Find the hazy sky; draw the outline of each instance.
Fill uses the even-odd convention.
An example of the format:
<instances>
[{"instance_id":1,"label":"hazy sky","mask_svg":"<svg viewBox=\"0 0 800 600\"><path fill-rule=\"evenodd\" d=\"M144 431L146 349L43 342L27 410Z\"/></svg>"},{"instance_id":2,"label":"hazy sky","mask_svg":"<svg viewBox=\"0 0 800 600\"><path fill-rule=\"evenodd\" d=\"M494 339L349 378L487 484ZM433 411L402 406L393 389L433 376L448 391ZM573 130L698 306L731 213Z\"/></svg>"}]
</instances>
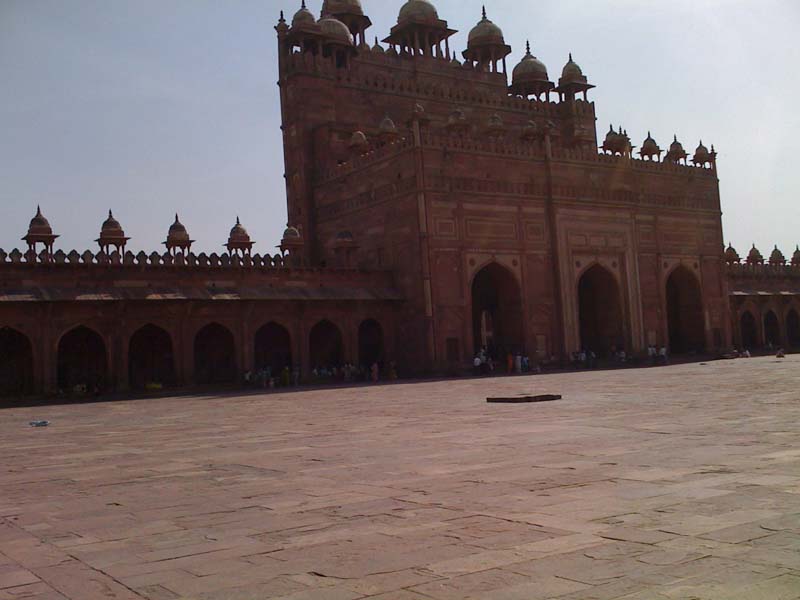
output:
<instances>
[{"instance_id":1,"label":"hazy sky","mask_svg":"<svg viewBox=\"0 0 800 600\"><path fill-rule=\"evenodd\" d=\"M200 250L219 252L238 214L262 253L278 244L286 219L277 81L276 35L274 29L281 8L290 20L301 0L0 0L0 248L17 247L38 202L60 237L59 248L90 248L109 207L132 238L129 249L157 249L177 210ZM800 115L798 110L800 47L795 37L800 26L800 3L796 0L487 0L488 17L502 27L513 50L509 68L521 58L527 37L556 80L570 50L593 84L600 138L611 123L624 126L638 146L649 128L662 147L668 146L674 132L691 153L700 139L718 149L725 238L743 254L754 241L766 255L775 243L789 256L800 239ZM450 48L463 50L467 33L480 17L481 0L437 0L438 13L460 31ZM383 37L394 23L402 0L361 0L374 25L369 34ZM309 7L318 14L322 0L308 0Z\"/></svg>"}]
</instances>

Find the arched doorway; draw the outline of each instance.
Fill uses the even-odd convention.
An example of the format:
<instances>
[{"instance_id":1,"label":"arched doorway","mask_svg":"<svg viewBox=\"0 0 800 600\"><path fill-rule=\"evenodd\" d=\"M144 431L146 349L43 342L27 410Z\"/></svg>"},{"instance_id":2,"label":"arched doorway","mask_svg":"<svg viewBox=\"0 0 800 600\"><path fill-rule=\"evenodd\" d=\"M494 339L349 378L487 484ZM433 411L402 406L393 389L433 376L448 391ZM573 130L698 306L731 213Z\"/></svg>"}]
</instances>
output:
<instances>
[{"instance_id":1,"label":"arched doorway","mask_svg":"<svg viewBox=\"0 0 800 600\"><path fill-rule=\"evenodd\" d=\"M200 330L195 337L194 346L194 368L195 382L199 384L221 384L234 383L236 378L235 344L233 334L225 327L217 323L211 323Z\"/></svg>"},{"instance_id":2,"label":"arched doorway","mask_svg":"<svg viewBox=\"0 0 800 600\"><path fill-rule=\"evenodd\" d=\"M666 289L667 312L670 353L679 354L693 352L702 352L705 348L705 326L700 285L696 278L687 268L680 266L673 271L667 280Z\"/></svg>"},{"instance_id":3,"label":"arched doorway","mask_svg":"<svg viewBox=\"0 0 800 600\"><path fill-rule=\"evenodd\" d=\"M59 390L68 393L92 393L105 389L108 384L108 363L105 343L99 334L84 326L80 326L65 334L58 343L58 374L57 378Z\"/></svg>"},{"instance_id":4,"label":"arched doorway","mask_svg":"<svg viewBox=\"0 0 800 600\"><path fill-rule=\"evenodd\" d=\"M25 335L14 329L4 326L0 331L0 397L17 397L30 394L33 390L33 355L31 343Z\"/></svg>"},{"instance_id":5,"label":"arched doorway","mask_svg":"<svg viewBox=\"0 0 800 600\"><path fill-rule=\"evenodd\" d=\"M521 290L514 275L507 269L496 263L490 263L479 271L473 279L471 292L472 300L473 344L476 353L485 348L491 357L501 358L510 352L522 352L524 346Z\"/></svg>"},{"instance_id":6,"label":"arched doorway","mask_svg":"<svg viewBox=\"0 0 800 600\"><path fill-rule=\"evenodd\" d=\"M764 317L764 338L765 346L778 347L782 345L781 338L780 324L776 314L771 310L769 310Z\"/></svg>"},{"instance_id":7,"label":"arched doorway","mask_svg":"<svg viewBox=\"0 0 800 600\"><path fill-rule=\"evenodd\" d=\"M342 335L338 327L328 320L323 320L316 324L311 330L309 337L309 352L311 369L328 369L341 367L344 361L344 355Z\"/></svg>"},{"instance_id":8,"label":"arched doorway","mask_svg":"<svg viewBox=\"0 0 800 600\"><path fill-rule=\"evenodd\" d=\"M144 389L149 385L166 386L175 385L175 370L173 348L171 337L165 330L152 324L148 324L136 331L129 341L129 382L132 389Z\"/></svg>"},{"instance_id":9,"label":"arched doorway","mask_svg":"<svg viewBox=\"0 0 800 600\"><path fill-rule=\"evenodd\" d=\"M278 376L284 368L292 369L291 336L286 328L274 322L270 322L259 329L255 337L254 360L254 369L257 373L268 368L272 376Z\"/></svg>"},{"instance_id":10,"label":"arched doorway","mask_svg":"<svg viewBox=\"0 0 800 600\"><path fill-rule=\"evenodd\" d=\"M377 363L382 366L384 350L383 332L380 324L375 319L369 319L362 322L359 327L358 337L359 351L359 365L366 368L370 368L372 364Z\"/></svg>"},{"instance_id":11,"label":"arched doorway","mask_svg":"<svg viewBox=\"0 0 800 600\"><path fill-rule=\"evenodd\" d=\"M788 314L786 319L787 339L790 347L795 348L800 347L800 317L795 309L791 309Z\"/></svg>"},{"instance_id":12,"label":"arched doorway","mask_svg":"<svg viewBox=\"0 0 800 600\"><path fill-rule=\"evenodd\" d=\"M740 318L740 326L741 338L743 350L751 350L757 347L758 336L756 319L755 319L750 311L745 311Z\"/></svg>"},{"instance_id":13,"label":"arched doorway","mask_svg":"<svg viewBox=\"0 0 800 600\"><path fill-rule=\"evenodd\" d=\"M594 265L583 274L578 285L580 334L581 348L595 352L599 356L604 356L615 350L625 349L625 340L620 289L615 277L606 269L599 265Z\"/></svg>"}]
</instances>

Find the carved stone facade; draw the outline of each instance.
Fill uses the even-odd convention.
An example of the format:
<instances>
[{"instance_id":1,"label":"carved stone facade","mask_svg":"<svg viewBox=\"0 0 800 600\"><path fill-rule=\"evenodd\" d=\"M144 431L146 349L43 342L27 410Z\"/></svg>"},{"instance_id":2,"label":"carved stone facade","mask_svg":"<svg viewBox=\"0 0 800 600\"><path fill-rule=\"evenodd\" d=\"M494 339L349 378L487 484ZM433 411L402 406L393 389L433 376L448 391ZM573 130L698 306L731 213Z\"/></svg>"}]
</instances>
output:
<instances>
[{"instance_id":1,"label":"carved stone facade","mask_svg":"<svg viewBox=\"0 0 800 600\"><path fill-rule=\"evenodd\" d=\"M755 271L779 267L726 267L715 149L699 144L690 167L683 147L675 138L665 155L649 132L637 159L628 132L612 127L599 147L589 80L570 55L556 86L530 48L508 78L505 61L510 51L499 28L484 15L470 34L463 62L450 53L449 39L453 32L428 0L407 0L384 45L365 43L371 23L358 0L326 2L319 20L304 6L290 22L281 17L277 30L289 225L276 257L251 254L253 243L237 219L223 255L191 255L192 240L177 217L169 231L166 254L125 253L126 236L111 214L102 229L100 253L54 252L55 234L39 212L25 238L29 252L0 253L0 349L7 367L0 375L5 391L55 392L83 377L117 390L140 386L149 378L180 385L239 381L245 371L270 366L289 368L305 380L318 366L396 361L402 373L440 372L467 367L481 347L503 362L508 353L524 352L537 361L563 357L584 348L605 357L620 351L637 355L653 344L676 352L714 352L742 343L741 316L747 310L760 322L752 342L764 344L764 310L772 306L788 344L800 279L800 264L763 277ZM95 357L82 363L69 357L76 350Z\"/></svg>"}]
</instances>

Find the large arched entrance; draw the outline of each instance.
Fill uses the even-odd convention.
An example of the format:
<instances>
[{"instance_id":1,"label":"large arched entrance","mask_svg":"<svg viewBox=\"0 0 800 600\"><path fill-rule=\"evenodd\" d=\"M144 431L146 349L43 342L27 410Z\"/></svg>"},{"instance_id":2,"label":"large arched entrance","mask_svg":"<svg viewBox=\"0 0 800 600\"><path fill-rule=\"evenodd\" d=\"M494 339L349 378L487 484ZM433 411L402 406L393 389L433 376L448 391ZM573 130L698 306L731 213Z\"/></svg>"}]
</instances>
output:
<instances>
[{"instance_id":1,"label":"large arched entrance","mask_svg":"<svg viewBox=\"0 0 800 600\"><path fill-rule=\"evenodd\" d=\"M795 309L791 309L787 315L786 322L788 345L793 348L797 348L800 347L800 317Z\"/></svg>"},{"instance_id":2,"label":"large arched entrance","mask_svg":"<svg viewBox=\"0 0 800 600\"><path fill-rule=\"evenodd\" d=\"M175 384L175 367L172 341L170 335L163 329L152 324L148 324L136 331L129 341L129 383L132 388L140 390L152 385L159 386L169 386Z\"/></svg>"},{"instance_id":3,"label":"large arched entrance","mask_svg":"<svg viewBox=\"0 0 800 600\"><path fill-rule=\"evenodd\" d=\"M323 320L316 324L311 330L309 336L309 353L312 369L329 369L341 367L344 361L344 355L342 335L338 327L328 320Z\"/></svg>"},{"instance_id":4,"label":"large arched entrance","mask_svg":"<svg viewBox=\"0 0 800 600\"><path fill-rule=\"evenodd\" d=\"M776 314L771 310L769 310L764 317L764 338L765 346L776 347L781 346L781 334L779 321Z\"/></svg>"},{"instance_id":5,"label":"large arched entrance","mask_svg":"<svg viewBox=\"0 0 800 600\"><path fill-rule=\"evenodd\" d=\"M211 323L199 331L195 337L194 346L194 368L195 382L199 384L221 384L234 383L236 378L235 344L233 334L225 327L217 323Z\"/></svg>"},{"instance_id":6,"label":"large arched entrance","mask_svg":"<svg viewBox=\"0 0 800 600\"><path fill-rule=\"evenodd\" d=\"M491 263L479 271L475 276L472 283L472 307L473 341L475 353L484 347L490 356L501 358L510 352L522 352L524 344L522 314L522 299L519 285L514 275L507 269L496 263Z\"/></svg>"},{"instance_id":7,"label":"large arched entrance","mask_svg":"<svg viewBox=\"0 0 800 600\"><path fill-rule=\"evenodd\" d=\"M669 277L666 286L667 315L668 321L669 345L671 353L678 354L693 352L702 352L705 348L705 331L701 290L696 277L686 268L682 266L675 269Z\"/></svg>"},{"instance_id":8,"label":"large arched entrance","mask_svg":"<svg viewBox=\"0 0 800 600\"><path fill-rule=\"evenodd\" d=\"M255 337L254 360L254 370L257 372L268 369L272 376L278 376L284 368L292 369L291 336L286 328L274 322L270 322L259 329Z\"/></svg>"},{"instance_id":9,"label":"large arched entrance","mask_svg":"<svg viewBox=\"0 0 800 600\"><path fill-rule=\"evenodd\" d=\"M740 326L741 338L743 350L751 350L757 347L758 336L756 319L755 319L750 311L745 311L740 318Z\"/></svg>"},{"instance_id":10,"label":"large arched entrance","mask_svg":"<svg viewBox=\"0 0 800 600\"><path fill-rule=\"evenodd\" d=\"M614 350L624 349L625 339L620 289L616 279L608 270L599 265L594 265L583 274L578 284L580 333L581 347L586 350L593 351L599 356L607 355Z\"/></svg>"},{"instance_id":11,"label":"large arched entrance","mask_svg":"<svg viewBox=\"0 0 800 600\"><path fill-rule=\"evenodd\" d=\"M57 378L59 390L68 393L92 393L105 389L108 384L108 362L105 344L101 336L94 331L84 326L80 326L65 334L58 343L58 374Z\"/></svg>"},{"instance_id":12,"label":"large arched entrance","mask_svg":"<svg viewBox=\"0 0 800 600\"><path fill-rule=\"evenodd\" d=\"M31 343L25 335L14 329L4 326L0 331L0 397L18 397L33 393L33 355Z\"/></svg>"},{"instance_id":13,"label":"large arched entrance","mask_svg":"<svg viewBox=\"0 0 800 600\"><path fill-rule=\"evenodd\" d=\"M382 365L383 360L384 348L383 331L380 324L375 319L369 319L364 321L360 324L358 333L359 363L362 367L368 368L375 363Z\"/></svg>"}]
</instances>

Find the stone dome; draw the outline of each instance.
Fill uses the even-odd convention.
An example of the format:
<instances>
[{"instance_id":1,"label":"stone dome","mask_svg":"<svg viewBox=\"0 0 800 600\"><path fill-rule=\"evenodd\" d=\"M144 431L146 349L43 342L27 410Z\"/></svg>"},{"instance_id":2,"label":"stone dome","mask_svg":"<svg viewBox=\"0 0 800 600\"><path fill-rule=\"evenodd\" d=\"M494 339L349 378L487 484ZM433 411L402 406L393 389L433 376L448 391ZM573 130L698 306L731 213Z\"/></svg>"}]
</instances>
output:
<instances>
[{"instance_id":1,"label":"stone dome","mask_svg":"<svg viewBox=\"0 0 800 600\"><path fill-rule=\"evenodd\" d=\"M292 226L288 226L284 231L283 236L282 236L284 240L295 239L300 239L301 235L298 229Z\"/></svg>"},{"instance_id":2,"label":"stone dome","mask_svg":"<svg viewBox=\"0 0 800 600\"><path fill-rule=\"evenodd\" d=\"M740 257L736 251L730 243L725 252L725 261L729 264L735 264L740 262Z\"/></svg>"},{"instance_id":3,"label":"stone dome","mask_svg":"<svg viewBox=\"0 0 800 600\"><path fill-rule=\"evenodd\" d=\"M363 15L363 9L359 0L324 0L322 7L321 14L322 17L326 17L331 15L344 14L348 14Z\"/></svg>"},{"instance_id":4,"label":"stone dome","mask_svg":"<svg viewBox=\"0 0 800 600\"><path fill-rule=\"evenodd\" d=\"M763 256L754 244L748 255L747 262L750 264L760 264L764 262Z\"/></svg>"},{"instance_id":5,"label":"stone dome","mask_svg":"<svg viewBox=\"0 0 800 600\"><path fill-rule=\"evenodd\" d=\"M170 227L168 233L168 242L189 242L189 236L185 227L179 220L178 214L176 212L174 223Z\"/></svg>"},{"instance_id":6,"label":"stone dome","mask_svg":"<svg viewBox=\"0 0 800 600\"><path fill-rule=\"evenodd\" d=\"M777 244L773 250L770 257L769 262L772 265L786 265L786 259L782 252L778 249Z\"/></svg>"},{"instance_id":7,"label":"stone dome","mask_svg":"<svg viewBox=\"0 0 800 600\"><path fill-rule=\"evenodd\" d=\"M39 206L37 206L37 214L31 219L28 230L28 235L52 235L53 232L48 220L43 215Z\"/></svg>"},{"instance_id":8,"label":"stone dome","mask_svg":"<svg viewBox=\"0 0 800 600\"><path fill-rule=\"evenodd\" d=\"M250 242L250 237L246 229L241 225L239 217L237 217L236 223L230 232L229 241L238 242Z\"/></svg>"},{"instance_id":9,"label":"stone dome","mask_svg":"<svg viewBox=\"0 0 800 600\"><path fill-rule=\"evenodd\" d=\"M533 55L532 55L529 42L526 47L526 54L513 70L512 75L512 80L517 81L523 79L541 81L545 82L549 80L546 66Z\"/></svg>"},{"instance_id":10,"label":"stone dome","mask_svg":"<svg viewBox=\"0 0 800 600\"><path fill-rule=\"evenodd\" d=\"M324 35L330 39L342 44L350 46L354 46L352 35L347 26L339 20L332 17L326 17L318 20L318 25Z\"/></svg>"},{"instance_id":11,"label":"stone dome","mask_svg":"<svg viewBox=\"0 0 800 600\"><path fill-rule=\"evenodd\" d=\"M108 217L101 226L101 237L108 237L113 236L120 237L124 236L124 232L119 222L114 218L111 210L109 210Z\"/></svg>"},{"instance_id":12,"label":"stone dome","mask_svg":"<svg viewBox=\"0 0 800 600\"><path fill-rule=\"evenodd\" d=\"M586 83L587 79L584 75L579 65L573 61L572 55L570 52L568 61L562 70L562 73L559 84L572 83Z\"/></svg>"},{"instance_id":13,"label":"stone dome","mask_svg":"<svg viewBox=\"0 0 800 600\"><path fill-rule=\"evenodd\" d=\"M486 43L495 44L505 44L503 33L499 27L487 18L485 9L484 7L482 20L468 33L468 48Z\"/></svg>"},{"instance_id":14,"label":"stone dome","mask_svg":"<svg viewBox=\"0 0 800 600\"><path fill-rule=\"evenodd\" d=\"M409 20L428 21L439 21L439 16L437 10L433 4L427 0L408 0L400 9L398 17L398 23Z\"/></svg>"},{"instance_id":15,"label":"stone dome","mask_svg":"<svg viewBox=\"0 0 800 600\"><path fill-rule=\"evenodd\" d=\"M397 133L397 128L393 120L387 115L381 122L379 126L380 133L393 133L391 134Z\"/></svg>"},{"instance_id":16,"label":"stone dome","mask_svg":"<svg viewBox=\"0 0 800 600\"><path fill-rule=\"evenodd\" d=\"M660 152L660 148L656 142L652 137L650 132L648 131L647 137L642 144L641 149L641 153L646 154L656 154Z\"/></svg>"},{"instance_id":17,"label":"stone dome","mask_svg":"<svg viewBox=\"0 0 800 600\"><path fill-rule=\"evenodd\" d=\"M791 262L792 266L800 266L800 246L797 246L792 258Z\"/></svg>"},{"instance_id":18,"label":"stone dome","mask_svg":"<svg viewBox=\"0 0 800 600\"><path fill-rule=\"evenodd\" d=\"M377 37L376 35L375 39L374 44L371 51L381 54L385 54L385 49L381 46Z\"/></svg>"},{"instance_id":19,"label":"stone dome","mask_svg":"<svg viewBox=\"0 0 800 600\"><path fill-rule=\"evenodd\" d=\"M683 153L684 149L681 143L677 140L677 136L674 136L674 140L670 146L670 152L673 153Z\"/></svg>"},{"instance_id":20,"label":"stone dome","mask_svg":"<svg viewBox=\"0 0 800 600\"><path fill-rule=\"evenodd\" d=\"M355 131L352 135L349 144L350 147L362 147L367 145L368 141L365 134L360 131Z\"/></svg>"},{"instance_id":21,"label":"stone dome","mask_svg":"<svg viewBox=\"0 0 800 600\"><path fill-rule=\"evenodd\" d=\"M301 7L294 16L292 20L292 28L298 27L311 26L316 25L316 20L312 12L306 8L305 0L303 0Z\"/></svg>"}]
</instances>

